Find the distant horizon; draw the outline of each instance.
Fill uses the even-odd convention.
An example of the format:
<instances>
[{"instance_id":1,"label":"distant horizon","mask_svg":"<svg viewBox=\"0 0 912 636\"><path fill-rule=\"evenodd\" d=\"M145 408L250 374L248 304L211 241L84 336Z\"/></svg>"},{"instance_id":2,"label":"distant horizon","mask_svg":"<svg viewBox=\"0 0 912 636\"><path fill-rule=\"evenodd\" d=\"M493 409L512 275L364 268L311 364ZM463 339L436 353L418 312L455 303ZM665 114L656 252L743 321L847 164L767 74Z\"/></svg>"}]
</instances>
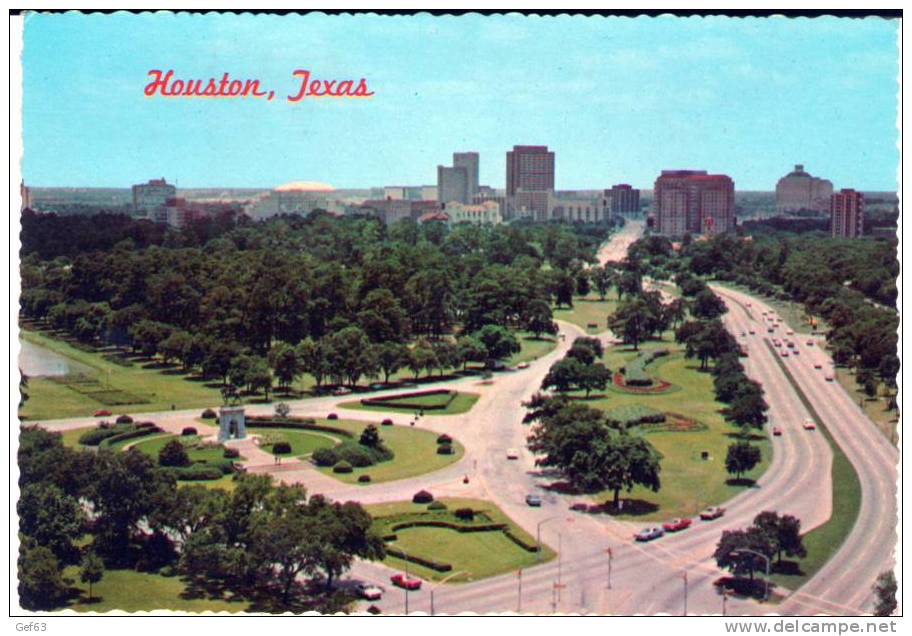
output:
<instances>
[{"instance_id":1,"label":"distant horizon","mask_svg":"<svg viewBox=\"0 0 912 636\"><path fill-rule=\"evenodd\" d=\"M450 165L454 151L480 152L480 183L503 189L506 151L514 145L547 145L556 155L556 182L558 190L582 190L582 183L650 185L661 169L695 168L729 175L743 191L768 191L797 163L840 188L893 193L898 188L898 19L826 17L803 19L662 16L649 18L496 15L492 16L259 15L154 13L97 15L32 13L25 20L23 60L23 176L26 183L63 184L36 187L129 187L170 170L169 182L194 182L194 188L219 188L226 181L263 183L266 190L290 181L435 185L437 165ZM278 99L188 98L145 94L151 69L171 70L183 80L230 77L259 80ZM285 99L295 92L297 68L324 79L366 81L372 97Z\"/></svg>"}]
</instances>

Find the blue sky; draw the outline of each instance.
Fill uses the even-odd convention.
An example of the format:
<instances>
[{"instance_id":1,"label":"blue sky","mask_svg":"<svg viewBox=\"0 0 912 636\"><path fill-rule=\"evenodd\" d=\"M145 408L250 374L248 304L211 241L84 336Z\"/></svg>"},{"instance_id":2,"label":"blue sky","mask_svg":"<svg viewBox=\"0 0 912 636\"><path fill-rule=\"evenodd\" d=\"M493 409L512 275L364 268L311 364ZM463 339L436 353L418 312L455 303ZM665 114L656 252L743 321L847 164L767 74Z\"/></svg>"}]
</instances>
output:
<instances>
[{"instance_id":1,"label":"blue sky","mask_svg":"<svg viewBox=\"0 0 912 636\"><path fill-rule=\"evenodd\" d=\"M731 175L739 189L768 189L796 163L844 188L895 190L897 167L897 22L880 19L583 18L470 15L459 17L180 15L164 14L89 16L71 14L27 17L23 61L24 180L32 186L124 186L162 176L182 187L268 187L294 180L322 181L341 187L435 183L437 164L449 164L453 150L481 152L481 183L504 187L505 151L515 144L546 144L556 152L557 188L600 188L622 181L649 188L662 168L699 168ZM274 101L146 98L142 92L150 69L174 69L176 77L206 79L227 72L238 78L258 79L278 96ZM376 96L362 100L308 99L294 105L283 100L298 87L291 72L308 68L316 78L366 79Z\"/></svg>"}]
</instances>

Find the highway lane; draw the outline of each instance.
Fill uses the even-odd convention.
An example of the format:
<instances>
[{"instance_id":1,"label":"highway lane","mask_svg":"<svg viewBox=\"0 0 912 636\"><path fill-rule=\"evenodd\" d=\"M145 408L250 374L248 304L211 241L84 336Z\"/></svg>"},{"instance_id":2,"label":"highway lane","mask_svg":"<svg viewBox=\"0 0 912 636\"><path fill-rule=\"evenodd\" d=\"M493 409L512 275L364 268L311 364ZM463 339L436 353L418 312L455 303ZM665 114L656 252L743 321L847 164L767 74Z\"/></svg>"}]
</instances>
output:
<instances>
[{"instance_id":1,"label":"highway lane","mask_svg":"<svg viewBox=\"0 0 912 636\"><path fill-rule=\"evenodd\" d=\"M818 338L814 347L806 347L807 336L796 335L793 339L803 348L800 356L787 358L787 367L857 472L861 483L862 501L858 519L850 534L837 553L800 591L782 604L785 612L802 612L807 596L823 598L847 608L846 614L871 610L871 586L879 573L893 567L898 523L897 490L897 470L900 453L888 441L838 383L825 381L826 373L832 373L832 361ZM724 294L743 303L752 302L762 310L773 311L767 305L745 294L728 290ZM822 365L820 371L814 368L815 363Z\"/></svg>"}]
</instances>

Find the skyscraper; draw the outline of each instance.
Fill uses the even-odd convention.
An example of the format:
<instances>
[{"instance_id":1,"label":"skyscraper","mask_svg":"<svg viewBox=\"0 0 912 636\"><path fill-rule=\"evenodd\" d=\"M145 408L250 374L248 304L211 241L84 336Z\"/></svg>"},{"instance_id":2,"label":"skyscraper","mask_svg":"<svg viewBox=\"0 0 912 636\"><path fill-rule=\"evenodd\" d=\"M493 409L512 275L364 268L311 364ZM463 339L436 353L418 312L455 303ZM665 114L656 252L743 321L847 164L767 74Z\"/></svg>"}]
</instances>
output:
<instances>
[{"instance_id":1,"label":"skyscraper","mask_svg":"<svg viewBox=\"0 0 912 636\"><path fill-rule=\"evenodd\" d=\"M804 170L804 165L796 164L794 170L779 180L776 186L776 198L777 212L782 213L809 210L824 212L828 209L833 189L832 183L828 180L812 176Z\"/></svg>"},{"instance_id":2,"label":"skyscraper","mask_svg":"<svg viewBox=\"0 0 912 636\"><path fill-rule=\"evenodd\" d=\"M133 185L132 190L134 210L138 212L146 211L147 212L164 207L168 199L176 197L176 188L173 184L168 184L164 178L159 179L153 179L144 184Z\"/></svg>"},{"instance_id":3,"label":"skyscraper","mask_svg":"<svg viewBox=\"0 0 912 636\"><path fill-rule=\"evenodd\" d=\"M654 207L657 231L661 234L674 237L680 237L687 233L702 233L713 234L727 232L734 229L734 184L730 177L723 175L708 175L706 171L686 170L666 170L655 180Z\"/></svg>"},{"instance_id":4,"label":"skyscraper","mask_svg":"<svg viewBox=\"0 0 912 636\"><path fill-rule=\"evenodd\" d=\"M633 213L639 212L640 208L640 190L632 188L629 184L616 184L609 190L605 190L606 197L610 199L610 212L614 214Z\"/></svg>"},{"instance_id":5,"label":"skyscraper","mask_svg":"<svg viewBox=\"0 0 912 636\"><path fill-rule=\"evenodd\" d=\"M506 196L514 196L518 190L529 191L553 191L555 186L555 153L548 150L547 146L514 146L512 151L508 151L506 157Z\"/></svg>"},{"instance_id":6,"label":"skyscraper","mask_svg":"<svg viewBox=\"0 0 912 636\"><path fill-rule=\"evenodd\" d=\"M857 238L863 236L864 220L864 199L863 194L852 189L843 189L839 192L831 195L830 201L831 232L833 237Z\"/></svg>"},{"instance_id":7,"label":"skyscraper","mask_svg":"<svg viewBox=\"0 0 912 636\"><path fill-rule=\"evenodd\" d=\"M478 191L479 181L479 154L476 152L458 152L453 154L453 166L465 168L467 180L467 200L469 203Z\"/></svg>"},{"instance_id":8,"label":"skyscraper","mask_svg":"<svg viewBox=\"0 0 912 636\"><path fill-rule=\"evenodd\" d=\"M437 192L437 201L443 204L451 202L467 203L471 200L468 197L469 180L468 171L465 166L455 166L451 167L438 165Z\"/></svg>"}]
</instances>

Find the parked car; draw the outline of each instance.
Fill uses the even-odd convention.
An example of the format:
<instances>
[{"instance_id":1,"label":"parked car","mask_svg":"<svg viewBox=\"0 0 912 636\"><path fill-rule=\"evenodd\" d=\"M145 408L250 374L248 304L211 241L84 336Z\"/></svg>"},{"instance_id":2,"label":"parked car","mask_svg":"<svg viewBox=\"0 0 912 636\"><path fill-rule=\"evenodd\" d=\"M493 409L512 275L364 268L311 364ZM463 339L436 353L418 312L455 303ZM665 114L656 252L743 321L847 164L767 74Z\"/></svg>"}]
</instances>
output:
<instances>
[{"instance_id":1,"label":"parked car","mask_svg":"<svg viewBox=\"0 0 912 636\"><path fill-rule=\"evenodd\" d=\"M723 516L725 512L725 508L713 506L705 509L699 515L701 520L714 520L719 518Z\"/></svg>"},{"instance_id":2,"label":"parked car","mask_svg":"<svg viewBox=\"0 0 912 636\"><path fill-rule=\"evenodd\" d=\"M774 330L773 327L769 327L767 330L768 333L771 334L775 331Z\"/></svg>"},{"instance_id":3,"label":"parked car","mask_svg":"<svg viewBox=\"0 0 912 636\"><path fill-rule=\"evenodd\" d=\"M540 507L542 504L542 500L538 495L532 494L528 494L525 498L526 504L531 507Z\"/></svg>"},{"instance_id":4,"label":"parked car","mask_svg":"<svg viewBox=\"0 0 912 636\"><path fill-rule=\"evenodd\" d=\"M372 601L381 599L383 592L381 588L367 583L361 583L356 586L356 590L359 596L363 599ZM419 585L420 587L420 580Z\"/></svg>"},{"instance_id":5,"label":"parked car","mask_svg":"<svg viewBox=\"0 0 912 636\"><path fill-rule=\"evenodd\" d=\"M825 378L826 382L832 382L834 381L834 377L831 375L826 375Z\"/></svg>"},{"instance_id":6,"label":"parked car","mask_svg":"<svg viewBox=\"0 0 912 636\"><path fill-rule=\"evenodd\" d=\"M689 518L675 518L670 521L663 524L663 529L668 532L675 532L683 530L687 528L692 524L692 520Z\"/></svg>"},{"instance_id":7,"label":"parked car","mask_svg":"<svg viewBox=\"0 0 912 636\"><path fill-rule=\"evenodd\" d=\"M803 422L803 428L806 430L815 430L816 428L815 422L811 419L809 418L805 418Z\"/></svg>"},{"instance_id":8,"label":"parked car","mask_svg":"<svg viewBox=\"0 0 912 636\"><path fill-rule=\"evenodd\" d=\"M386 385L382 383L374 383L368 386L372 390L382 390L386 388Z\"/></svg>"},{"instance_id":9,"label":"parked car","mask_svg":"<svg viewBox=\"0 0 912 636\"><path fill-rule=\"evenodd\" d=\"M813 368L819 370L822 369L822 365L820 363L815 363L813 366L815 367Z\"/></svg>"},{"instance_id":10,"label":"parked car","mask_svg":"<svg viewBox=\"0 0 912 636\"><path fill-rule=\"evenodd\" d=\"M347 395L352 393L352 390L346 387L339 387L334 390L333 391L333 395L340 396Z\"/></svg>"},{"instance_id":11,"label":"parked car","mask_svg":"<svg viewBox=\"0 0 912 636\"><path fill-rule=\"evenodd\" d=\"M749 332L750 335L755 335L755 333L756 333L754 329L750 329Z\"/></svg>"},{"instance_id":12,"label":"parked car","mask_svg":"<svg viewBox=\"0 0 912 636\"><path fill-rule=\"evenodd\" d=\"M794 331L790 329L786 331L786 335L792 336L793 334L794 336Z\"/></svg>"},{"instance_id":13,"label":"parked car","mask_svg":"<svg viewBox=\"0 0 912 636\"><path fill-rule=\"evenodd\" d=\"M398 587L408 590L417 590L421 588L422 580L417 578L411 578L403 573L398 573L390 577L392 584Z\"/></svg>"},{"instance_id":14,"label":"parked car","mask_svg":"<svg viewBox=\"0 0 912 636\"><path fill-rule=\"evenodd\" d=\"M108 410L97 410L94 414L95 417L102 417L111 416L112 412Z\"/></svg>"},{"instance_id":15,"label":"parked car","mask_svg":"<svg viewBox=\"0 0 912 636\"><path fill-rule=\"evenodd\" d=\"M787 357L789 356L789 352L785 349L784 348L781 352L781 357Z\"/></svg>"},{"instance_id":16,"label":"parked car","mask_svg":"<svg viewBox=\"0 0 912 636\"><path fill-rule=\"evenodd\" d=\"M589 512L589 504L582 502L576 502L571 505L569 509L576 512Z\"/></svg>"},{"instance_id":17,"label":"parked car","mask_svg":"<svg viewBox=\"0 0 912 636\"><path fill-rule=\"evenodd\" d=\"M519 362L521 363L517 364L517 369L528 369L530 365L529 364L528 362Z\"/></svg>"},{"instance_id":18,"label":"parked car","mask_svg":"<svg viewBox=\"0 0 912 636\"><path fill-rule=\"evenodd\" d=\"M647 542L662 537L664 534L664 530L659 527L654 527L650 528L645 528L634 535L635 540L641 542Z\"/></svg>"},{"instance_id":19,"label":"parked car","mask_svg":"<svg viewBox=\"0 0 912 636\"><path fill-rule=\"evenodd\" d=\"M775 436L781 436L782 434L782 429L778 426L774 426L772 430L772 434Z\"/></svg>"},{"instance_id":20,"label":"parked car","mask_svg":"<svg viewBox=\"0 0 912 636\"><path fill-rule=\"evenodd\" d=\"M786 346L790 349L796 348L795 347L795 345L793 341L786 341Z\"/></svg>"},{"instance_id":21,"label":"parked car","mask_svg":"<svg viewBox=\"0 0 912 636\"><path fill-rule=\"evenodd\" d=\"M809 347L813 347L814 345L814 341L812 340L808 340L806 343L807 346Z\"/></svg>"},{"instance_id":22,"label":"parked car","mask_svg":"<svg viewBox=\"0 0 912 636\"><path fill-rule=\"evenodd\" d=\"M506 458L509 460L515 460L519 459L520 455L520 451L515 448L509 448L506 452Z\"/></svg>"}]
</instances>

